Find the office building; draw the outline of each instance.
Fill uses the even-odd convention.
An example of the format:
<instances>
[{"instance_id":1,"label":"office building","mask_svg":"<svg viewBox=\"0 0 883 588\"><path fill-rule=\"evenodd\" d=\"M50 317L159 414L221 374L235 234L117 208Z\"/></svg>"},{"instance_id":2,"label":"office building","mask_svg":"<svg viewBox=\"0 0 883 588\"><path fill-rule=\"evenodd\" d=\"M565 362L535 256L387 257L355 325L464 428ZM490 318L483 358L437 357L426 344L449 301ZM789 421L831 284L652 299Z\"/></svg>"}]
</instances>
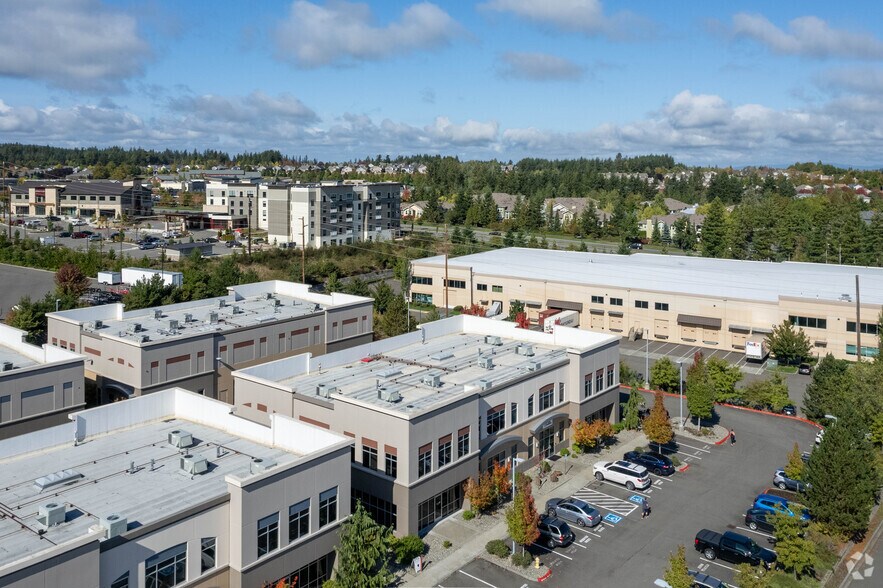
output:
<instances>
[{"instance_id":1,"label":"office building","mask_svg":"<svg viewBox=\"0 0 883 588\"><path fill-rule=\"evenodd\" d=\"M855 359L860 342L862 356L876 356L878 343L877 320L883 306L883 268L790 262L776 263L651 254L619 255L535 249L506 248L449 259L446 273L443 255L413 261L411 300L451 307L478 304L507 315L512 301L524 302L529 318L535 321L543 308L578 311L581 328L661 341L742 352L748 338L768 336L774 326L788 320L805 331L817 355L833 354L836 358Z\"/></svg>"},{"instance_id":2,"label":"office building","mask_svg":"<svg viewBox=\"0 0 883 588\"><path fill-rule=\"evenodd\" d=\"M85 407L84 384L84 359L81 355L47 345L39 346L26 343L26 332L0 323L0 440L64 422L69 412Z\"/></svg>"},{"instance_id":3,"label":"office building","mask_svg":"<svg viewBox=\"0 0 883 588\"><path fill-rule=\"evenodd\" d=\"M277 413L348 436L354 441L351 500L360 500L377 521L392 527L398 535L427 531L434 523L462 508L464 482L495 463L520 457L522 471L570 443L570 426L574 420L600 418L618 421L619 387L619 337L557 326L552 334L520 329L513 323L469 316L458 316L425 324L417 331L319 357L302 355L234 371L237 413L259 421Z\"/></svg>"},{"instance_id":4,"label":"office building","mask_svg":"<svg viewBox=\"0 0 883 588\"><path fill-rule=\"evenodd\" d=\"M62 181L36 182L30 181L20 185L12 186L12 212L17 215L43 216L48 215L88 218L120 219L124 216L131 217L151 215L153 203L150 188L144 188L140 179L122 182L110 181L78 181L68 182Z\"/></svg>"},{"instance_id":5,"label":"office building","mask_svg":"<svg viewBox=\"0 0 883 588\"><path fill-rule=\"evenodd\" d=\"M350 439L280 415L273 415L265 426L235 416L228 405L175 387L135 399L74 413L66 424L0 441L0 467L3 473L0 500L0 585L9 588L55 587L76 588L200 587L255 588L297 575L299 588L317 588L331 576L338 526L349 514L349 502L338 498L349 494Z\"/></svg>"},{"instance_id":6,"label":"office building","mask_svg":"<svg viewBox=\"0 0 883 588\"><path fill-rule=\"evenodd\" d=\"M228 402L233 402L231 370L308 351L317 355L365 343L373 340L373 299L337 293L326 295L310 292L308 285L279 281L270 281L230 287L228 296L126 312L121 303L48 313L48 339L51 345L83 354L86 358L86 376L95 380L104 401L142 395L171 386L177 386Z\"/></svg>"}]
</instances>

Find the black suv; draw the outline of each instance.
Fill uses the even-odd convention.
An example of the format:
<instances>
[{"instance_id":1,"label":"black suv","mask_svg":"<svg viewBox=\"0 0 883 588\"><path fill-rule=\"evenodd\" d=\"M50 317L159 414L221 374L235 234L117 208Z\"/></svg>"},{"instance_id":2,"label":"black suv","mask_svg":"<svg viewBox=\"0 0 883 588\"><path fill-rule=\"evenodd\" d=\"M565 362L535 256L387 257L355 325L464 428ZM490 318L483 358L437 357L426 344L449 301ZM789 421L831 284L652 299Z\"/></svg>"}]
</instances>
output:
<instances>
[{"instance_id":1,"label":"black suv","mask_svg":"<svg viewBox=\"0 0 883 588\"><path fill-rule=\"evenodd\" d=\"M759 530L768 533L774 533L775 529L774 524L767 518L773 514L767 510L751 508L746 511L745 516L745 525L752 530Z\"/></svg>"},{"instance_id":2,"label":"black suv","mask_svg":"<svg viewBox=\"0 0 883 588\"><path fill-rule=\"evenodd\" d=\"M660 476L673 474L675 470L672 460L658 452L643 452L629 451L624 454L623 459L629 462L637 464L646 467L648 471Z\"/></svg>"},{"instance_id":3,"label":"black suv","mask_svg":"<svg viewBox=\"0 0 883 588\"><path fill-rule=\"evenodd\" d=\"M574 539L574 535L567 523L557 518L545 516L540 517L538 528L540 536L537 542L544 544L551 549L557 546L565 546L571 543Z\"/></svg>"}]
</instances>

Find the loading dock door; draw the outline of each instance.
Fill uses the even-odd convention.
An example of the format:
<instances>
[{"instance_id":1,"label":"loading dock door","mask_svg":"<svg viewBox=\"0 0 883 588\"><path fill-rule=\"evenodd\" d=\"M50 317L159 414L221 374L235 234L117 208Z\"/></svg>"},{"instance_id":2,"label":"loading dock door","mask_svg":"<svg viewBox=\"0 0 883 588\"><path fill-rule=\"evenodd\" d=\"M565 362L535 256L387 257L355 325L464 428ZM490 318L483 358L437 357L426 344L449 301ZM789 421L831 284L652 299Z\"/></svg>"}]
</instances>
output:
<instances>
[{"instance_id":1,"label":"loading dock door","mask_svg":"<svg viewBox=\"0 0 883 588\"><path fill-rule=\"evenodd\" d=\"M669 327L668 320L660 319L656 319L654 322L654 337L664 339L668 339L669 335Z\"/></svg>"},{"instance_id":2,"label":"loading dock door","mask_svg":"<svg viewBox=\"0 0 883 588\"><path fill-rule=\"evenodd\" d=\"M599 314L591 314L591 328L594 330L604 330L604 319L603 315Z\"/></svg>"},{"instance_id":3,"label":"loading dock door","mask_svg":"<svg viewBox=\"0 0 883 588\"><path fill-rule=\"evenodd\" d=\"M696 341L697 334L696 332L696 328L691 326L681 326L681 340L691 342Z\"/></svg>"}]
</instances>

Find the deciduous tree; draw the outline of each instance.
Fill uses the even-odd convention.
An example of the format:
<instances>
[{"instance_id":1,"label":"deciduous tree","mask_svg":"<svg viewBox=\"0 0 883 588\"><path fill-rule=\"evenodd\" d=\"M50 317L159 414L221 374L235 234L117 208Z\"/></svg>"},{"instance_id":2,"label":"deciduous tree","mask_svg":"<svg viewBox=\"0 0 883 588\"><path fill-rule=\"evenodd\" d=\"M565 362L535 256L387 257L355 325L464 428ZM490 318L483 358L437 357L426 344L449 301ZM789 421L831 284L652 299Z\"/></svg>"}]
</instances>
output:
<instances>
[{"instance_id":1,"label":"deciduous tree","mask_svg":"<svg viewBox=\"0 0 883 588\"><path fill-rule=\"evenodd\" d=\"M788 455L788 462L784 469L785 475L789 478L795 480L803 480L805 469L805 464L801 452L797 443L795 442L792 450Z\"/></svg>"},{"instance_id":2,"label":"deciduous tree","mask_svg":"<svg viewBox=\"0 0 883 588\"><path fill-rule=\"evenodd\" d=\"M668 413L664 406L664 398L661 391L657 391L654 398L654 403L650 412L643 422L643 429L645 434L650 442L655 443L659 446L667 444L672 440L674 436Z\"/></svg>"},{"instance_id":3,"label":"deciduous tree","mask_svg":"<svg viewBox=\"0 0 883 588\"><path fill-rule=\"evenodd\" d=\"M692 415L698 419L698 425L701 430L702 419L710 419L713 413L714 403L714 390L708 372L704 358L701 353L697 353L693 364L688 370L686 378L686 396L688 409Z\"/></svg>"},{"instance_id":4,"label":"deciduous tree","mask_svg":"<svg viewBox=\"0 0 883 588\"><path fill-rule=\"evenodd\" d=\"M534 543L539 537L538 523L539 517L532 494L530 480L522 475L517 478L517 486L513 502L506 512L507 529L510 536L515 542L523 547Z\"/></svg>"},{"instance_id":5,"label":"deciduous tree","mask_svg":"<svg viewBox=\"0 0 883 588\"><path fill-rule=\"evenodd\" d=\"M712 357L707 360L706 365L708 376L714 391L714 399L718 402L724 402L733 399L736 395L735 386L743 377L742 373L738 366L733 365L723 359L716 357Z\"/></svg>"},{"instance_id":6,"label":"deciduous tree","mask_svg":"<svg viewBox=\"0 0 883 588\"><path fill-rule=\"evenodd\" d=\"M663 578L671 588L692 588L693 584L693 579L690 575L685 556L685 549L684 545L678 545L677 551L670 554L668 567L665 572Z\"/></svg>"},{"instance_id":7,"label":"deciduous tree","mask_svg":"<svg viewBox=\"0 0 883 588\"><path fill-rule=\"evenodd\" d=\"M794 326L790 321L786 320L781 324L774 327L772 332L767 339L770 350L776 357L779 362L785 364L798 364L810 355L811 344L809 338L803 330Z\"/></svg>"},{"instance_id":8,"label":"deciduous tree","mask_svg":"<svg viewBox=\"0 0 883 588\"><path fill-rule=\"evenodd\" d=\"M630 392L626 402L622 403L623 411L623 416L621 421L623 428L630 430L636 430L640 425L640 407L643 401L643 397L638 391L633 388Z\"/></svg>"},{"instance_id":9,"label":"deciduous tree","mask_svg":"<svg viewBox=\"0 0 883 588\"><path fill-rule=\"evenodd\" d=\"M61 266L55 273L56 292L60 298L67 296L75 299L82 295L88 288L90 284L90 280L82 271L79 267L73 264L67 263Z\"/></svg>"},{"instance_id":10,"label":"deciduous tree","mask_svg":"<svg viewBox=\"0 0 883 588\"><path fill-rule=\"evenodd\" d=\"M651 368L650 379L651 386L658 389L668 392L678 392L680 385L679 383L680 373L678 368L671 359L666 356L656 360Z\"/></svg>"},{"instance_id":11,"label":"deciduous tree","mask_svg":"<svg viewBox=\"0 0 883 588\"><path fill-rule=\"evenodd\" d=\"M799 517L776 512L772 518L775 529L777 563L787 571L792 571L798 579L812 570L815 560L815 544L804 536L804 526Z\"/></svg>"}]
</instances>

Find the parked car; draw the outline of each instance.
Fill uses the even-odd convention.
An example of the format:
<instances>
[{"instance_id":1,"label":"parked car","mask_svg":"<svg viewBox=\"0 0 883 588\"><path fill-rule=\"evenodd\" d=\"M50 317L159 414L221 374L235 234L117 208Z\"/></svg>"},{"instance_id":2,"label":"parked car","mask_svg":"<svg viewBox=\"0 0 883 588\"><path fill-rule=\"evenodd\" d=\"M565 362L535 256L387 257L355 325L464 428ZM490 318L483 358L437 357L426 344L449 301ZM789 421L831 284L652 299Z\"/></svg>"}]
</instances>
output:
<instances>
[{"instance_id":1,"label":"parked car","mask_svg":"<svg viewBox=\"0 0 883 588\"><path fill-rule=\"evenodd\" d=\"M639 250L643 249L643 247L642 243L638 242L631 242L633 243L629 243L628 248L634 250Z\"/></svg>"},{"instance_id":2,"label":"parked car","mask_svg":"<svg viewBox=\"0 0 883 588\"><path fill-rule=\"evenodd\" d=\"M74 226L83 226L87 224L87 222L83 219L79 218L75 218L70 221L70 223Z\"/></svg>"},{"instance_id":3,"label":"parked car","mask_svg":"<svg viewBox=\"0 0 883 588\"><path fill-rule=\"evenodd\" d=\"M489 234L491 236L500 236L502 232L498 231L490 231Z\"/></svg>"},{"instance_id":4,"label":"parked car","mask_svg":"<svg viewBox=\"0 0 883 588\"><path fill-rule=\"evenodd\" d=\"M697 551L701 552L706 559L713 560L719 558L736 564L745 563L762 566L768 570L774 568L777 557L774 551L760 547L751 538L729 531L722 534L705 529L698 532L694 540L694 546Z\"/></svg>"},{"instance_id":5,"label":"parked car","mask_svg":"<svg viewBox=\"0 0 883 588\"><path fill-rule=\"evenodd\" d=\"M788 416L797 416L797 411L796 406L788 404L790 405L786 405L782 408L781 413Z\"/></svg>"},{"instance_id":6,"label":"parked car","mask_svg":"<svg viewBox=\"0 0 883 588\"><path fill-rule=\"evenodd\" d=\"M807 484L801 481L789 478L785 473L784 469L780 468L775 471L773 480L773 484L781 490L789 490L793 492L805 492L807 488Z\"/></svg>"},{"instance_id":7,"label":"parked car","mask_svg":"<svg viewBox=\"0 0 883 588\"><path fill-rule=\"evenodd\" d=\"M688 574L693 578L693 588L728 588L727 585L720 580L716 578L695 570L688 570Z\"/></svg>"},{"instance_id":8,"label":"parked car","mask_svg":"<svg viewBox=\"0 0 883 588\"><path fill-rule=\"evenodd\" d=\"M746 511L744 520L747 527L752 530L759 530L768 533L775 533L775 528L770 518L774 514L766 510L754 508L751 508Z\"/></svg>"},{"instance_id":9,"label":"parked car","mask_svg":"<svg viewBox=\"0 0 883 588\"><path fill-rule=\"evenodd\" d=\"M574 535L567 523L557 518L542 515L538 523L538 528L540 535L538 541L544 544L551 549L557 546L565 546L571 543L574 539Z\"/></svg>"},{"instance_id":10,"label":"parked car","mask_svg":"<svg viewBox=\"0 0 883 588\"><path fill-rule=\"evenodd\" d=\"M91 241L101 241L102 239L101 235L92 233L88 236L88 240Z\"/></svg>"},{"instance_id":11,"label":"parked car","mask_svg":"<svg viewBox=\"0 0 883 588\"><path fill-rule=\"evenodd\" d=\"M573 498L566 499L552 498L547 501L546 506L546 511L550 517L555 517L568 521L574 522L581 527L593 527L597 525L601 522L601 516L600 512L589 504L579 499Z\"/></svg>"},{"instance_id":12,"label":"parked car","mask_svg":"<svg viewBox=\"0 0 883 588\"><path fill-rule=\"evenodd\" d=\"M812 371L812 366L808 364L805 363L801 363L798 368L798 373L804 375L811 375Z\"/></svg>"},{"instance_id":13,"label":"parked car","mask_svg":"<svg viewBox=\"0 0 883 588\"><path fill-rule=\"evenodd\" d=\"M236 241L226 241L225 245L227 248L231 248L235 247L239 245Z\"/></svg>"},{"instance_id":14,"label":"parked car","mask_svg":"<svg viewBox=\"0 0 883 588\"><path fill-rule=\"evenodd\" d=\"M213 237L207 237L203 239L203 242L208 243L216 243L220 241L217 238Z\"/></svg>"},{"instance_id":15,"label":"parked car","mask_svg":"<svg viewBox=\"0 0 883 588\"><path fill-rule=\"evenodd\" d=\"M155 242L149 241L144 241L146 242L141 242L139 245L139 249L142 250L146 250L153 249L157 248L157 244Z\"/></svg>"},{"instance_id":16,"label":"parked car","mask_svg":"<svg viewBox=\"0 0 883 588\"><path fill-rule=\"evenodd\" d=\"M51 216L47 216L46 219L48 221L57 222L61 221L61 218L57 216L53 215L49 215Z\"/></svg>"},{"instance_id":17,"label":"parked car","mask_svg":"<svg viewBox=\"0 0 883 588\"><path fill-rule=\"evenodd\" d=\"M660 453L651 451L647 452L643 452L629 451L624 454L623 460L643 466L653 473L660 476L673 474L675 470L672 460Z\"/></svg>"},{"instance_id":18,"label":"parked car","mask_svg":"<svg viewBox=\"0 0 883 588\"><path fill-rule=\"evenodd\" d=\"M759 494L754 501L753 508L764 510L773 513L779 513L786 514L793 517L799 514L801 519L806 520L810 517L806 510L798 511L797 507L786 499L781 497L768 494Z\"/></svg>"},{"instance_id":19,"label":"parked car","mask_svg":"<svg viewBox=\"0 0 883 588\"><path fill-rule=\"evenodd\" d=\"M72 233L71 237L74 239L84 239L88 237L88 234L84 232L80 231L75 231L77 232Z\"/></svg>"},{"instance_id":20,"label":"parked car","mask_svg":"<svg viewBox=\"0 0 883 588\"><path fill-rule=\"evenodd\" d=\"M820 429L822 430L819 430L815 438L815 444L818 445L821 443L824 437L825 429Z\"/></svg>"},{"instance_id":21,"label":"parked car","mask_svg":"<svg viewBox=\"0 0 883 588\"><path fill-rule=\"evenodd\" d=\"M72 233L68 231L64 231L59 233L56 235L60 238L70 238L72 234Z\"/></svg>"},{"instance_id":22,"label":"parked car","mask_svg":"<svg viewBox=\"0 0 883 588\"><path fill-rule=\"evenodd\" d=\"M625 485L629 490L642 489L649 487L651 483L647 469L645 467L625 461L616 461L614 462L598 462L594 464L593 471L595 478L600 481L607 480Z\"/></svg>"}]
</instances>

